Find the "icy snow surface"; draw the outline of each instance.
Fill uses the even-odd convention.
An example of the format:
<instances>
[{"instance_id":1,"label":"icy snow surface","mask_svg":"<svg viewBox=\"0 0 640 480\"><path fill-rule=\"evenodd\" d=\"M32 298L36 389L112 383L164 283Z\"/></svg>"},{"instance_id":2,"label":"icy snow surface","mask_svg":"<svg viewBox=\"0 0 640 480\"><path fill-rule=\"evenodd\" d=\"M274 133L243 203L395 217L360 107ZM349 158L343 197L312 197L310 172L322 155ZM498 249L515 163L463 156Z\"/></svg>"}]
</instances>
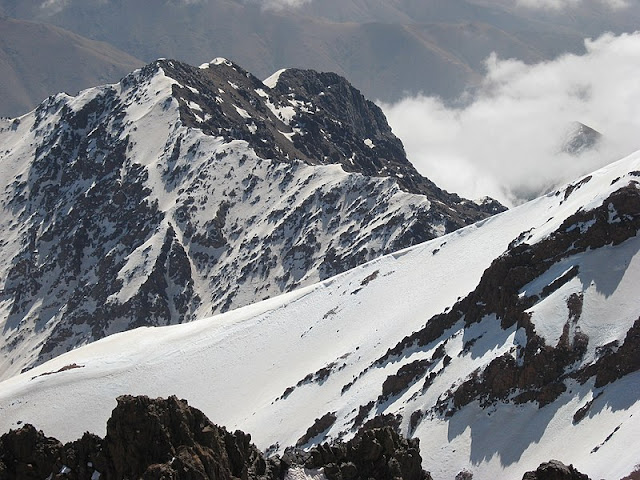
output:
<instances>
[{"instance_id":1,"label":"icy snow surface","mask_svg":"<svg viewBox=\"0 0 640 480\"><path fill-rule=\"evenodd\" d=\"M322 471L322 469L318 470L312 470L300 467L293 467L286 472L285 480L326 480L326 477Z\"/></svg>"}]
</instances>

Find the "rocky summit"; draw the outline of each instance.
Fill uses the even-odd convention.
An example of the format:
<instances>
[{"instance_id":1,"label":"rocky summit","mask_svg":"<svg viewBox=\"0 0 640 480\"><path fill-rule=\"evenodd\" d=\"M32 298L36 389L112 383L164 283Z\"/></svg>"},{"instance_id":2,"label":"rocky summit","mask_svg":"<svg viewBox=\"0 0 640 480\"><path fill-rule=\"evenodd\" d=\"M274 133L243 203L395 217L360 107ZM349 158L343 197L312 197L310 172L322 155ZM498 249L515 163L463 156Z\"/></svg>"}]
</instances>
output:
<instances>
[{"instance_id":1,"label":"rocky summit","mask_svg":"<svg viewBox=\"0 0 640 480\"><path fill-rule=\"evenodd\" d=\"M304 70L285 70L263 82L228 60L218 59L198 67L162 59L134 72L115 84L86 90L73 97L63 94L49 97L32 112L16 119L0 119L0 225L5 234L0 245L0 328L0 377L7 377L82 344L131 328L181 323L243 306L329 277L374 258L441 235L502 210L497 202L474 203L443 191L419 174L407 160L401 142L393 135L381 110L338 75Z\"/></svg>"},{"instance_id":2,"label":"rocky summit","mask_svg":"<svg viewBox=\"0 0 640 480\"><path fill-rule=\"evenodd\" d=\"M173 397L162 399L126 396L120 397L107 426L107 433L104 439L87 433L79 440L64 445L28 424L0 438L0 478L4 479L122 479L126 478L155 479L279 479L284 468L280 462L266 460L250 441L250 436L239 431L232 433L211 423L199 410L189 407L186 402Z\"/></svg>"},{"instance_id":3,"label":"rocky summit","mask_svg":"<svg viewBox=\"0 0 640 480\"><path fill-rule=\"evenodd\" d=\"M427 480L431 478L420 466L421 460L417 440L407 441L390 429L376 429L361 432L358 438L348 443L329 447L325 445L309 451L291 451L283 458L266 458L251 442L251 436L240 431L232 433L214 424L200 411L175 397L152 399L148 397L123 396L118 398L118 403L107 424L107 433L104 439L87 433L81 439L64 445L54 438L47 437L29 424L0 437L0 480L24 480L48 478L75 480L140 478L147 479L278 480L284 478L290 468L307 468L322 472L331 480L344 478L384 480L398 478L409 480Z\"/></svg>"}]
</instances>

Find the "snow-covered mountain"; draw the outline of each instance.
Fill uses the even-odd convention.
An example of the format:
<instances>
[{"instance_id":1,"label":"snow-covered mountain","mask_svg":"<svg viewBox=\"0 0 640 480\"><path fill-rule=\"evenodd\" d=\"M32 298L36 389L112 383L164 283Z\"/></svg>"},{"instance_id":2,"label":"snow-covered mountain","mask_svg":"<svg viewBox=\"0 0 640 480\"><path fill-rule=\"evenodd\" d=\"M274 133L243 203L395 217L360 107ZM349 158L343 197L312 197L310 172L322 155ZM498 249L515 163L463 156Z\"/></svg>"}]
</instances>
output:
<instances>
[{"instance_id":1,"label":"snow-covered mountain","mask_svg":"<svg viewBox=\"0 0 640 480\"><path fill-rule=\"evenodd\" d=\"M603 137L601 133L586 125L580 122L574 122L569 125L565 133L561 148L561 151L574 156L578 156L585 152L596 148L601 141Z\"/></svg>"},{"instance_id":2,"label":"snow-covered mountain","mask_svg":"<svg viewBox=\"0 0 640 480\"><path fill-rule=\"evenodd\" d=\"M205 320L161 328L142 328L114 335L58 357L0 384L0 432L28 422L65 442L79 437L85 429L103 436L107 418L120 394L177 395L203 411L215 423L249 432L259 448L280 453L289 445L307 446L326 439L349 439L361 425L392 425L405 435L419 438L423 465L437 479L450 479L466 469L478 479L516 478L554 457L595 478L620 479L635 469L639 455L637 433L640 429L640 304L636 296L640 275L640 151L541 198L429 242L390 254L314 285Z\"/></svg>"},{"instance_id":3,"label":"snow-covered mountain","mask_svg":"<svg viewBox=\"0 0 640 480\"><path fill-rule=\"evenodd\" d=\"M322 280L382 255L444 234L500 210L499 203L473 203L443 191L418 173L406 158L401 142L392 133L381 110L336 74L297 70L280 71L264 83L228 60L218 59L198 68L167 60L158 61L125 77L120 83L86 90L74 98L63 93L49 98L34 111L17 119L0 119L0 225L4 233L0 247L0 328L0 377L17 373L26 367L103 336L139 326L180 323L222 312Z\"/></svg>"}]
</instances>

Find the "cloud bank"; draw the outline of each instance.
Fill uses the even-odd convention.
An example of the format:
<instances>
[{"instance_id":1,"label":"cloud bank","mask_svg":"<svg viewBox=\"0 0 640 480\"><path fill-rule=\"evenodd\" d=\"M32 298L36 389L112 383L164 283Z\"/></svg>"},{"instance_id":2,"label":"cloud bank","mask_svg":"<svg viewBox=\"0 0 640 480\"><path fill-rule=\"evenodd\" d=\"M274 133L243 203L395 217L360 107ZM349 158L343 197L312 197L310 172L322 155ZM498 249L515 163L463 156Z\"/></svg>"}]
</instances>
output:
<instances>
[{"instance_id":1,"label":"cloud bank","mask_svg":"<svg viewBox=\"0 0 640 480\"><path fill-rule=\"evenodd\" d=\"M276 10L276 11L294 8L297 8L307 3L311 3L311 0L243 0L244 3L253 4L261 6L265 10Z\"/></svg>"},{"instance_id":2,"label":"cloud bank","mask_svg":"<svg viewBox=\"0 0 640 480\"><path fill-rule=\"evenodd\" d=\"M306 3L308 3L312 0L266 0L264 3L267 8L279 8L298 7Z\"/></svg>"},{"instance_id":3,"label":"cloud bank","mask_svg":"<svg viewBox=\"0 0 640 480\"><path fill-rule=\"evenodd\" d=\"M487 73L480 88L466 106L458 108L447 106L437 98L422 96L411 97L394 104L381 104L396 135L402 139L410 159L419 171L443 188L473 199L489 195L511 206L530 199L626 155L640 148L640 32L618 36L607 34L595 40L585 40L587 53L583 55L565 55L549 62L531 65L515 60L502 60L493 55L486 60ZM562 151L567 133L576 120L591 127L604 135L597 147L579 155L572 155Z\"/></svg>"},{"instance_id":4,"label":"cloud bank","mask_svg":"<svg viewBox=\"0 0 640 480\"><path fill-rule=\"evenodd\" d=\"M579 7L583 2L583 0L516 0L516 5L522 7L533 9L556 10L563 10L563 9ZM595 2L611 8L615 10L629 6L628 0L592 0Z\"/></svg>"},{"instance_id":5,"label":"cloud bank","mask_svg":"<svg viewBox=\"0 0 640 480\"><path fill-rule=\"evenodd\" d=\"M312 1L313 0L241 0L241 3L257 5L266 10L280 10L296 8ZM40 9L48 14L53 15L58 13L68 7L72 3L81 4L90 0L44 0L40 5ZM209 3L212 0L165 0L164 4L183 5L196 5ZM110 2L112 0L93 0L94 3L102 4Z\"/></svg>"}]
</instances>

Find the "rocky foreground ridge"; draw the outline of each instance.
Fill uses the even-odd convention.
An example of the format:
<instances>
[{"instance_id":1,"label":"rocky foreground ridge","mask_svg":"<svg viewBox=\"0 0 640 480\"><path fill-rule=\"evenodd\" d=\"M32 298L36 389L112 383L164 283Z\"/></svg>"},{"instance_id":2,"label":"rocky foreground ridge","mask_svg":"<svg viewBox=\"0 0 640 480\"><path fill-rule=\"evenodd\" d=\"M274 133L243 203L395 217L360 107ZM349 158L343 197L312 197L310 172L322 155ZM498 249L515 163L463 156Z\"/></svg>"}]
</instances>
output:
<instances>
[{"instance_id":1,"label":"rocky foreground ridge","mask_svg":"<svg viewBox=\"0 0 640 480\"><path fill-rule=\"evenodd\" d=\"M307 451L289 450L281 457L266 458L251 442L251 436L239 431L232 433L211 423L203 413L175 397L152 399L145 397L121 396L107 424L107 435L103 438L87 433L81 439L64 445L28 424L0 436L0 479L103 480L133 478L149 480L171 479L260 480L278 480L292 477L287 474L293 468L301 475L300 469L306 468L331 480L353 479L398 480L431 480L431 475L422 469L418 439L407 440L388 427L362 430L348 443L322 444ZM534 472L527 472L522 480L589 480L586 476L556 460L542 465ZM456 478L471 479L472 475L462 471Z\"/></svg>"},{"instance_id":2,"label":"rocky foreground ridge","mask_svg":"<svg viewBox=\"0 0 640 480\"><path fill-rule=\"evenodd\" d=\"M379 256L437 237L502 210L496 202L475 203L441 190L415 170L379 108L338 75L305 70L286 70L263 82L228 60L218 59L198 68L170 60L159 60L123 78L118 84L88 89L73 97L63 94L50 97L28 115L0 121L0 227L4 233L0 246L0 378L5 378L77 346L131 328L181 323L233 309L322 280Z\"/></svg>"}]
</instances>

